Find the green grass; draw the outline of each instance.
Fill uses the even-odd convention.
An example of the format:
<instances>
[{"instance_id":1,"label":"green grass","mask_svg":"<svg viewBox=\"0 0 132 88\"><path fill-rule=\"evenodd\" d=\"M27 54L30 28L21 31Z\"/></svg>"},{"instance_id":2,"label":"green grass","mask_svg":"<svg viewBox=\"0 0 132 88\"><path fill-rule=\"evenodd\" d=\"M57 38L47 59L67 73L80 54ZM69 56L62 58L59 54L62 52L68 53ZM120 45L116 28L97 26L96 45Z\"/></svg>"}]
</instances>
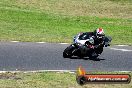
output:
<instances>
[{"instance_id":1,"label":"green grass","mask_svg":"<svg viewBox=\"0 0 132 88\"><path fill-rule=\"evenodd\" d=\"M89 84L82 86L81 87L78 83L77 85L76 78L76 74L65 73L49 72L30 73L25 73L21 72L17 73L13 73L7 72L9 73L0 73L0 88L131 88L132 86L132 82L131 82L128 84ZM122 73L116 72L118 73L112 72L93 72L96 74L111 74L109 73L118 74L116 73L121 74L130 74L132 77L132 75L131 71L130 73Z\"/></svg>"},{"instance_id":2,"label":"green grass","mask_svg":"<svg viewBox=\"0 0 132 88\"><path fill-rule=\"evenodd\" d=\"M3 41L12 41L10 40L29 42L43 41L48 42L71 42L74 35L78 33L79 32L92 31L97 28L100 27L104 28L107 36L108 35L112 37L113 39L112 44L132 44L132 1L130 0L118 0L120 1L114 0L1 0L0 3L0 40Z\"/></svg>"}]
</instances>

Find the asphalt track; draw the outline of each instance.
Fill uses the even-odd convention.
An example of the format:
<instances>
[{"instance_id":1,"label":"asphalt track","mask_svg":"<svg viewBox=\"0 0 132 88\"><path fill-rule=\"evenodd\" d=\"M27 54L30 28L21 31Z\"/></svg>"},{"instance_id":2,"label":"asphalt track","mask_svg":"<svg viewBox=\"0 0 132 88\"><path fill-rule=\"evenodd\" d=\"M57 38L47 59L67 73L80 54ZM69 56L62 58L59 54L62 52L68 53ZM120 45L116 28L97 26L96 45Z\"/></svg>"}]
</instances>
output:
<instances>
[{"instance_id":1,"label":"asphalt track","mask_svg":"<svg viewBox=\"0 0 132 88\"><path fill-rule=\"evenodd\" d=\"M25 43L20 42L16 43L10 42L0 42L0 71L26 71L45 70L76 70L80 65L88 71L132 71L132 46L112 46L108 48L104 48L104 51L101 56L100 55L98 60L87 59L71 58L63 58L62 54L64 49L70 44L66 44L48 43L37 43L23 42Z\"/></svg>"}]
</instances>

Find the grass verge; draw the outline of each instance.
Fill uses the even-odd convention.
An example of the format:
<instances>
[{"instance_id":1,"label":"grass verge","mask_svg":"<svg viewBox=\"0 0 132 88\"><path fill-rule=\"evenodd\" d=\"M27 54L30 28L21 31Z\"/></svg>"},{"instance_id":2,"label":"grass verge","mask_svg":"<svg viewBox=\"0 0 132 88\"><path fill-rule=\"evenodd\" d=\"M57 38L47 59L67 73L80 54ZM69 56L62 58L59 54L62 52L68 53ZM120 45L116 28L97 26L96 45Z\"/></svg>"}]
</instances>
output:
<instances>
[{"instance_id":1,"label":"grass verge","mask_svg":"<svg viewBox=\"0 0 132 88\"><path fill-rule=\"evenodd\" d=\"M48 42L70 42L72 41L72 37L79 32L92 31L97 28L100 27L104 28L107 35L111 36L113 39L112 43L115 44L127 44L131 45L132 43L132 19L131 14L132 5L131 0L119 0L121 1L113 0L88 0L90 1L84 0L81 1L69 0L20 0L2 0L0 3L0 40L3 41L9 41L16 40L14 41L39 42L43 41Z\"/></svg>"},{"instance_id":2,"label":"grass verge","mask_svg":"<svg viewBox=\"0 0 132 88\"><path fill-rule=\"evenodd\" d=\"M50 72L46 72L30 73L25 73L21 72L17 73L12 73L9 72L5 73L0 73L0 88L131 88L132 86L132 82L129 84L89 84L82 86L78 85L76 81L76 74L64 73ZM132 77L132 73L130 72L126 73L118 72L94 72L92 73L105 74L111 74L109 73L118 74L130 74Z\"/></svg>"}]
</instances>

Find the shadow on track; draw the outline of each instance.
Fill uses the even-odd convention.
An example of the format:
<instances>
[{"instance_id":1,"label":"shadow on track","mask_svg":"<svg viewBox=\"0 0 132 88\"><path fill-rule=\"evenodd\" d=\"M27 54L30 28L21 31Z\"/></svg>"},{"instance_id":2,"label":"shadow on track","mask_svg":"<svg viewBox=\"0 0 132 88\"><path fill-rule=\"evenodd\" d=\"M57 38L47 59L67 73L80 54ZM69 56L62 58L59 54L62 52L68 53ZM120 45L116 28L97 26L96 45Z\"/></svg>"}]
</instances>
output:
<instances>
[{"instance_id":1,"label":"shadow on track","mask_svg":"<svg viewBox=\"0 0 132 88\"><path fill-rule=\"evenodd\" d=\"M98 58L94 58L82 57L84 58L80 57L82 58L78 57L72 57L68 59L79 59L88 60L99 61L104 60L106 59Z\"/></svg>"}]
</instances>

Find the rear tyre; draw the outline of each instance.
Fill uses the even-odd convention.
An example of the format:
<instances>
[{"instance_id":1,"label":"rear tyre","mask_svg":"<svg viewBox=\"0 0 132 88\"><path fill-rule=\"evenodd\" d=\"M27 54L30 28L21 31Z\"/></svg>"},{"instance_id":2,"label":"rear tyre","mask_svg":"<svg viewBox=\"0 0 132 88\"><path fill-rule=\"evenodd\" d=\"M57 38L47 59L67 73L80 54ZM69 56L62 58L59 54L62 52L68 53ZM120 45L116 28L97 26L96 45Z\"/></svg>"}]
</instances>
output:
<instances>
[{"instance_id":1,"label":"rear tyre","mask_svg":"<svg viewBox=\"0 0 132 88\"><path fill-rule=\"evenodd\" d=\"M96 51L97 54L101 54L103 51L103 47L99 47Z\"/></svg>"},{"instance_id":2,"label":"rear tyre","mask_svg":"<svg viewBox=\"0 0 132 88\"><path fill-rule=\"evenodd\" d=\"M90 59L97 59L97 58L99 55L95 56L89 56Z\"/></svg>"},{"instance_id":3,"label":"rear tyre","mask_svg":"<svg viewBox=\"0 0 132 88\"><path fill-rule=\"evenodd\" d=\"M89 56L90 59L98 59L96 58L100 55L99 54L93 55L93 54L92 52Z\"/></svg>"}]
</instances>

